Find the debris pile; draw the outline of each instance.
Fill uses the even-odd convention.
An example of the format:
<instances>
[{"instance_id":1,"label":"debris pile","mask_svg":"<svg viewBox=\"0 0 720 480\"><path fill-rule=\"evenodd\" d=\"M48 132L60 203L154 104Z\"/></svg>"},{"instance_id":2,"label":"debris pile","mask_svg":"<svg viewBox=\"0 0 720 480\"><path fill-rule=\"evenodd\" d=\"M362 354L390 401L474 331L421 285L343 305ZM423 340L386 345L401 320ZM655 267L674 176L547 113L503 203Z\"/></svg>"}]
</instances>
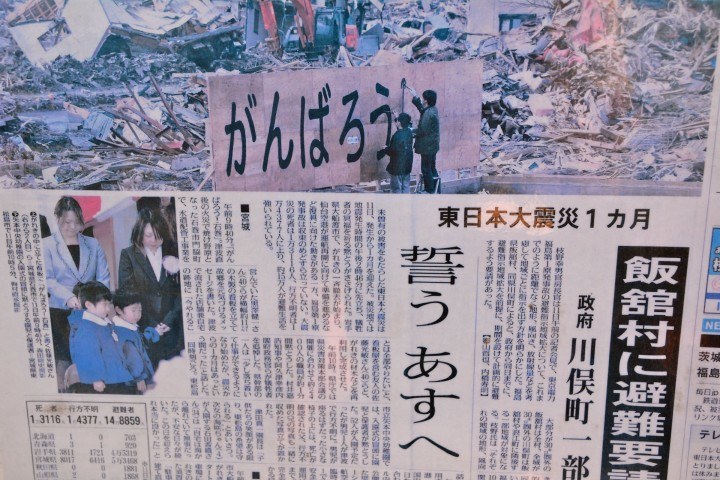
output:
<instances>
[{"instance_id":1,"label":"debris pile","mask_svg":"<svg viewBox=\"0 0 720 480\"><path fill-rule=\"evenodd\" d=\"M428 11L421 7L414 1L396 6L392 9L391 17L400 23L389 22L386 28L391 32L387 42L384 46L384 50L398 50L406 61L414 63L445 61L469 56L469 50L466 41L465 29L467 22L465 2L438 2L432 10Z\"/></svg>"},{"instance_id":2,"label":"debris pile","mask_svg":"<svg viewBox=\"0 0 720 480\"><path fill-rule=\"evenodd\" d=\"M217 44L188 36L219 31L237 30L235 17L219 10L207 0L181 0L157 1L151 6L143 6L138 2L100 1L107 14L118 16L131 11L133 18L151 18L150 9L160 18L182 18L182 29L174 29L172 37L157 31L145 31L142 41L124 42L138 32L138 25L125 22L111 28L111 34L95 55L83 62L78 59L79 48L68 51L41 68L31 62L33 50L24 45L17 28L38 23L70 21L69 15L74 14L72 0L65 2L32 0L17 7L0 26L0 159L0 182L3 186L74 189L190 189L211 188L209 158L204 141L207 112L202 69L183 49L201 50ZM213 52L211 58L221 58L224 52ZM82 34L89 29L78 29Z\"/></svg>"},{"instance_id":3,"label":"debris pile","mask_svg":"<svg viewBox=\"0 0 720 480\"><path fill-rule=\"evenodd\" d=\"M614 0L559 0L545 13L522 14L508 23L509 31L483 31L479 26L488 13L469 0L436 1L378 0L355 2L362 14L345 18L362 32L356 47L350 47L351 36L319 51L279 50L266 41L246 42L245 24L253 29L249 14L262 28L257 2L210 0L30 0L16 5L0 24L0 186L105 189L212 189L212 169L205 137L207 109L205 73L220 71L255 72L431 62L475 58L484 60L482 84L481 154L471 175L552 174L630 179L697 182L702 181L720 22L716 13L673 0L664 5ZM342 18L335 7L323 8L328 20ZM87 27L87 18L95 18L97 26ZM25 35L43 28L47 35Z\"/></svg>"},{"instance_id":4,"label":"debris pile","mask_svg":"<svg viewBox=\"0 0 720 480\"><path fill-rule=\"evenodd\" d=\"M609 0L561 0L553 14L542 20L529 22L500 37L489 38L480 44L477 55L485 60L482 130L485 137L482 150L485 157L479 172L487 174L521 174L530 173L587 175L597 177L673 181L702 181L720 20L708 11L688 9L682 1L657 9Z\"/></svg>"},{"instance_id":5,"label":"debris pile","mask_svg":"<svg viewBox=\"0 0 720 480\"><path fill-rule=\"evenodd\" d=\"M162 88L153 76L149 76L149 87L133 86L125 82L125 96L117 95L113 105L96 104L88 109L67 101L50 103L51 108L20 112L3 135L6 158L0 169L19 177L17 186L72 189L132 189L161 188L167 184L176 188L197 189L206 185L209 174L209 160L204 141L207 112L204 79L197 75L188 75L184 82Z\"/></svg>"},{"instance_id":6,"label":"debris pile","mask_svg":"<svg viewBox=\"0 0 720 480\"><path fill-rule=\"evenodd\" d=\"M200 60L209 54L214 57L230 54L239 38L240 25L232 12L219 9L209 0L155 0L151 2L119 0L29 0L7 15L7 26L12 36L30 62L37 66L46 65L60 57L68 55L79 61L88 60L96 56L114 52L134 53L155 51L180 52Z\"/></svg>"}]
</instances>

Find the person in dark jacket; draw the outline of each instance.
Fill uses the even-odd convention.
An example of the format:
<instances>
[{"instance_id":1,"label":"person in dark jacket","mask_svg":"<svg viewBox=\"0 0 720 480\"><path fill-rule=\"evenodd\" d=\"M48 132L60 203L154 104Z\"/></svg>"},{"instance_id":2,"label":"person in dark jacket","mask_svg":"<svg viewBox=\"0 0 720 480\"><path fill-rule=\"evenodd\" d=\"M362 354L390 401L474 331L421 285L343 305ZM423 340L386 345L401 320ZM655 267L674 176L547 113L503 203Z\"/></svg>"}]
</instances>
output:
<instances>
[{"instance_id":1,"label":"person in dark jacket","mask_svg":"<svg viewBox=\"0 0 720 480\"><path fill-rule=\"evenodd\" d=\"M424 188L427 193L435 193L435 185L439 176L436 166L436 156L439 150L440 131L439 116L438 111L436 106L437 96L436 92L432 90L425 90L422 95L422 100L416 95L412 101L420 113L420 120L416 131L415 148L415 152L421 155L421 170L424 184Z\"/></svg>"},{"instance_id":2,"label":"person in dark jacket","mask_svg":"<svg viewBox=\"0 0 720 480\"><path fill-rule=\"evenodd\" d=\"M142 316L138 324L145 335L149 327L163 334L156 343L148 345L148 354L155 370L160 360L172 358L184 349L184 340L180 286L178 275L179 263L176 244L169 239L174 238L164 217L157 210L143 209L138 214L138 218L131 234L131 245L121 251L118 278L119 289L140 292L142 307Z\"/></svg>"},{"instance_id":3,"label":"person in dark jacket","mask_svg":"<svg viewBox=\"0 0 720 480\"><path fill-rule=\"evenodd\" d=\"M390 160L385 170L391 175L391 193L409 193L409 188L410 174L412 170L413 156L413 138L410 126L411 118L408 114L403 112L397 118L400 128L392 135L390 143L381 153L390 156Z\"/></svg>"}]
</instances>

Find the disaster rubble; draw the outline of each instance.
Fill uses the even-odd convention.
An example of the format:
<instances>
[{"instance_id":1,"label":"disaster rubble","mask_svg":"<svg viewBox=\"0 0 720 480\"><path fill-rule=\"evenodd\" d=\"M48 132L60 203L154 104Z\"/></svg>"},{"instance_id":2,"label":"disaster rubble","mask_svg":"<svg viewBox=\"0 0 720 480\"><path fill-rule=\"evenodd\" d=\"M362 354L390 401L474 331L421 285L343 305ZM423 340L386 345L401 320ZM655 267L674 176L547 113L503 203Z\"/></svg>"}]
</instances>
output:
<instances>
[{"instance_id":1,"label":"disaster rubble","mask_svg":"<svg viewBox=\"0 0 720 480\"><path fill-rule=\"evenodd\" d=\"M483 116L476 120L482 135L477 167L457 173L462 176L533 175L566 175L624 179L700 182L703 175L720 20L703 6L673 1L662 5L612 0L556 0L553 5L516 18L508 31L498 32L480 28L485 2L458 0L444 2L397 0L364 2L358 46L339 44L310 52L266 40L247 43L244 28L251 1L169 0L32 0L7 3L6 21L0 22L0 185L4 187L125 190L166 189L197 190L213 188L213 173L205 131L207 116L206 73L221 71L245 73L432 62L476 58L483 59L482 98L467 100L482 102ZM90 21L98 28L79 29L72 26ZM346 186L356 192L362 186Z\"/></svg>"},{"instance_id":2,"label":"disaster rubble","mask_svg":"<svg viewBox=\"0 0 720 480\"><path fill-rule=\"evenodd\" d=\"M232 2L210 2L206 0L158 0L151 2L32 0L14 7L0 27L0 156L0 185L7 187L82 189L178 189L187 190L212 188L210 161L205 142L205 123L207 114L204 72L217 68L226 59L236 59L240 43L237 9L229 6ZM26 31L57 31L56 25L62 26L58 37L77 35L79 44L94 43L90 51L67 41L41 45L45 57L31 43ZM92 27L66 28L74 22L89 22L88 14L104 33L95 38ZM101 7L102 14L92 11L95 4Z\"/></svg>"},{"instance_id":3,"label":"disaster rubble","mask_svg":"<svg viewBox=\"0 0 720 480\"><path fill-rule=\"evenodd\" d=\"M113 76L113 69L93 68L92 62L81 63L66 57L56 61L39 75L23 77L0 94L0 106L4 115L0 129L0 147L3 153L0 165L0 180L3 186L75 189L200 189L206 185L210 188L209 155L205 147L205 122L207 115L204 79L200 73L165 73L156 67L162 63L142 65L126 70L121 66ZM36 90L43 82L60 89L50 92ZM182 62L168 62L166 72L173 72ZM107 65L113 57L103 57L100 64ZM125 65L123 56L114 59Z\"/></svg>"},{"instance_id":4,"label":"disaster rubble","mask_svg":"<svg viewBox=\"0 0 720 480\"><path fill-rule=\"evenodd\" d=\"M490 174L544 173L628 179L696 182L702 180L717 50L718 17L703 9L688 8L682 1L659 8L595 0L564 0L548 17L527 23L499 38L488 38L478 46L478 56L485 60L482 130L484 134L480 172Z\"/></svg>"}]
</instances>

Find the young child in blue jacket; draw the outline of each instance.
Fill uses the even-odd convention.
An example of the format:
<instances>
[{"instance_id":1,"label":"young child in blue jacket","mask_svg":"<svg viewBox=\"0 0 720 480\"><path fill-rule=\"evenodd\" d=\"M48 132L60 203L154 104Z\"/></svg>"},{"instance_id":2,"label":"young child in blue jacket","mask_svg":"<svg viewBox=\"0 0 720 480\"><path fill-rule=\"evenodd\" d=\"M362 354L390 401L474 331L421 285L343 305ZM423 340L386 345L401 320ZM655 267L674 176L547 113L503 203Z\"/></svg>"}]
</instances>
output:
<instances>
[{"instance_id":1,"label":"young child in blue jacket","mask_svg":"<svg viewBox=\"0 0 720 480\"><path fill-rule=\"evenodd\" d=\"M70 388L75 393L91 393L124 394L135 393L134 389L127 387L133 379L124 360L118 336L109 317L113 308L111 291L103 284L95 280L76 287L77 296L84 310L74 310L68 317L71 329L70 338L70 351L72 362L76 365L79 382Z\"/></svg>"},{"instance_id":2,"label":"young child in blue jacket","mask_svg":"<svg viewBox=\"0 0 720 480\"><path fill-rule=\"evenodd\" d=\"M158 334L146 331L142 336L138 330L138 323L142 315L142 299L138 293L127 290L116 292L113 299L115 314L113 321L126 366L133 378L132 385L139 393L145 392L148 386L152 381L154 370L147 353L143 338L153 341L157 341Z\"/></svg>"}]
</instances>

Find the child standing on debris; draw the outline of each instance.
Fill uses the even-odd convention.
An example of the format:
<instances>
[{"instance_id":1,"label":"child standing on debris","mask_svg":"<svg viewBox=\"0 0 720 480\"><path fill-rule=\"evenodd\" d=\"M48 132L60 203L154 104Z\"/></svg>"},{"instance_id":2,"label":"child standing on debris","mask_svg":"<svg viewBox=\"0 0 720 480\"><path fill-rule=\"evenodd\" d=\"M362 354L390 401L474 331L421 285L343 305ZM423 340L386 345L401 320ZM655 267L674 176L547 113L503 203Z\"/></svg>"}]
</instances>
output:
<instances>
[{"instance_id":1,"label":"child standing on debris","mask_svg":"<svg viewBox=\"0 0 720 480\"><path fill-rule=\"evenodd\" d=\"M95 393L124 394L133 393L126 385L134 379L125 364L117 333L114 330L114 326L108 317L112 310L112 293L103 283L91 281L77 287L77 296L83 310L74 310L68 318L71 327L70 342L70 352L72 360L76 367L79 382L72 386L73 393Z\"/></svg>"},{"instance_id":2,"label":"child standing on debris","mask_svg":"<svg viewBox=\"0 0 720 480\"><path fill-rule=\"evenodd\" d=\"M159 336L153 328L149 327L142 336L138 330L138 324L142 315L142 299L135 291L117 291L113 298L114 307L116 315L113 319L121 350L128 369L133 378L133 383L138 392L142 393L146 391L148 384L152 382L154 371L142 338L157 342Z\"/></svg>"},{"instance_id":3,"label":"child standing on debris","mask_svg":"<svg viewBox=\"0 0 720 480\"><path fill-rule=\"evenodd\" d=\"M390 144L380 152L391 157L386 169L391 176L391 193L409 193L409 188L410 174L412 170L413 156L413 137L411 127L410 129L411 118L408 114L403 112L398 116L396 120L399 124L399 129L392 135Z\"/></svg>"}]
</instances>

